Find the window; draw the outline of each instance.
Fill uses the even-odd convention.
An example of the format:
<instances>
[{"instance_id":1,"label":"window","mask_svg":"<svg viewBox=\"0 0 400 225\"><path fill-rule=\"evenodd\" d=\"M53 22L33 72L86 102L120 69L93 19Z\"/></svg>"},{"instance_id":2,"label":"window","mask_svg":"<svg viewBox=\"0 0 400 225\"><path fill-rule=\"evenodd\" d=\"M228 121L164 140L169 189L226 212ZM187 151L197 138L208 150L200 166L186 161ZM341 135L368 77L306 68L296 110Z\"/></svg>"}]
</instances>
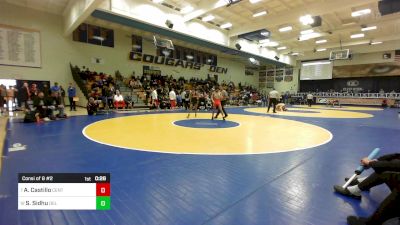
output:
<instances>
[{"instance_id":1,"label":"window","mask_svg":"<svg viewBox=\"0 0 400 225\"><path fill-rule=\"evenodd\" d=\"M81 24L73 33L73 40L76 41L86 43L110 47L114 47L114 31L110 29L104 28L97 26L86 24Z\"/></svg>"}]
</instances>

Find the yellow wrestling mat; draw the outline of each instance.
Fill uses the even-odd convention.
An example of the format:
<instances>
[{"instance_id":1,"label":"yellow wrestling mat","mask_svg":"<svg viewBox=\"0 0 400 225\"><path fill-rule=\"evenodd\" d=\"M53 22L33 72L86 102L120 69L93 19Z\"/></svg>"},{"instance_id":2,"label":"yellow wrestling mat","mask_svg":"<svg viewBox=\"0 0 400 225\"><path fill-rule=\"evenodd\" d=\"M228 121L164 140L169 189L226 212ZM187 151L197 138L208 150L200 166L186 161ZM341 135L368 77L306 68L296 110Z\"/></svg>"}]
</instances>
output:
<instances>
[{"instance_id":1,"label":"yellow wrestling mat","mask_svg":"<svg viewBox=\"0 0 400 225\"><path fill-rule=\"evenodd\" d=\"M314 147L325 144L332 139L332 135L328 130L311 124L278 118L231 114L226 121L210 119L211 115L207 113L199 113L196 118L186 119L186 113L169 113L167 114L153 114L130 116L108 119L96 122L86 126L82 132L88 139L103 144L127 149L169 153L188 154L224 155L233 154L252 154L281 152L299 150ZM215 126L215 128L184 127L191 126ZM234 126L223 128L227 125ZM176 124L183 124L184 126Z\"/></svg>"},{"instance_id":2,"label":"yellow wrestling mat","mask_svg":"<svg viewBox=\"0 0 400 225\"><path fill-rule=\"evenodd\" d=\"M327 110L319 109L315 108L315 109L310 108L306 107L308 108L288 108L288 111L282 112L278 112L273 115L286 116L306 117L319 118L369 118L374 117L372 116L374 115L365 113L340 110L332 110L334 109ZM267 114L267 108L262 107L262 108L258 107L260 108L248 108L244 109L245 111L250 112L263 114ZM270 113L272 116L272 109L270 109Z\"/></svg>"},{"instance_id":3,"label":"yellow wrestling mat","mask_svg":"<svg viewBox=\"0 0 400 225\"><path fill-rule=\"evenodd\" d=\"M340 107L336 106L334 107L322 105L312 105L312 107L308 107L307 105L294 105L294 107L300 108L315 109L319 109L342 110L346 110L363 111L381 111L384 109L371 107L355 106L342 106Z\"/></svg>"}]
</instances>

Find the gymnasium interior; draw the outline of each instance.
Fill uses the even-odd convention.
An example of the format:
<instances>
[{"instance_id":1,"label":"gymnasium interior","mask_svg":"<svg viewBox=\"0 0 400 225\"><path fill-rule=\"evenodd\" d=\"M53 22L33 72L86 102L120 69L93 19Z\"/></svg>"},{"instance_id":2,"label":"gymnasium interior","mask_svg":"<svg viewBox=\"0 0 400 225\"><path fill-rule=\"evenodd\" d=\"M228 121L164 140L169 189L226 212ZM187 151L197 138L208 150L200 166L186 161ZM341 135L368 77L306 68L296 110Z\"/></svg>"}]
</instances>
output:
<instances>
[{"instance_id":1,"label":"gymnasium interior","mask_svg":"<svg viewBox=\"0 0 400 225\"><path fill-rule=\"evenodd\" d=\"M347 225L400 225L400 0L26 0L0 0L0 225Z\"/></svg>"}]
</instances>

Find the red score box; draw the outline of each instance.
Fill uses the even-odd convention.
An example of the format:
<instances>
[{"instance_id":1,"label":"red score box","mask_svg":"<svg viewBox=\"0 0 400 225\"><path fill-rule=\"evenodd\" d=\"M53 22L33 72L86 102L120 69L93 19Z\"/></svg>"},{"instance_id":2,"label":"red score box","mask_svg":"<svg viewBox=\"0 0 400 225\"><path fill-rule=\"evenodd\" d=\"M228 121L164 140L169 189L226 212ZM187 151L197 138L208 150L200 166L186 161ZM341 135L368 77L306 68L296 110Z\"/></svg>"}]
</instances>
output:
<instances>
[{"instance_id":1,"label":"red score box","mask_svg":"<svg viewBox=\"0 0 400 225\"><path fill-rule=\"evenodd\" d=\"M110 196L110 183L96 183L96 196Z\"/></svg>"}]
</instances>

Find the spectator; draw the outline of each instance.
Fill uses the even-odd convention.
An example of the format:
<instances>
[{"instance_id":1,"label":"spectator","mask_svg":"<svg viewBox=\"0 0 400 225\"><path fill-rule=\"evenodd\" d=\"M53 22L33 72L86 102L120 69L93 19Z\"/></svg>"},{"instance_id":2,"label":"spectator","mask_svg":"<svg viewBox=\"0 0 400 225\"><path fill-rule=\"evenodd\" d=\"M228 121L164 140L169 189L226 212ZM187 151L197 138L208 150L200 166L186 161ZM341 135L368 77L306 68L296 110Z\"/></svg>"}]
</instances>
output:
<instances>
[{"instance_id":1,"label":"spectator","mask_svg":"<svg viewBox=\"0 0 400 225\"><path fill-rule=\"evenodd\" d=\"M93 99L95 98L90 97L86 108L87 108L88 115L96 115L99 107L99 104Z\"/></svg>"},{"instance_id":2,"label":"spectator","mask_svg":"<svg viewBox=\"0 0 400 225\"><path fill-rule=\"evenodd\" d=\"M50 90L51 90L51 93L56 92L60 92L60 86L59 86L57 81L56 83L55 81L54 86L52 86Z\"/></svg>"},{"instance_id":3,"label":"spectator","mask_svg":"<svg viewBox=\"0 0 400 225\"><path fill-rule=\"evenodd\" d=\"M31 99L35 98L38 94L39 90L37 87L37 85L38 84L34 83L31 85L30 94L31 94L30 97Z\"/></svg>"},{"instance_id":4,"label":"spectator","mask_svg":"<svg viewBox=\"0 0 400 225\"><path fill-rule=\"evenodd\" d=\"M65 99L66 93L62 86L60 84L60 95L62 102L63 105L65 105Z\"/></svg>"},{"instance_id":5,"label":"spectator","mask_svg":"<svg viewBox=\"0 0 400 225\"><path fill-rule=\"evenodd\" d=\"M0 87L0 112L3 113L5 112L4 106L5 104L7 94L6 87L5 85L1 84Z\"/></svg>"},{"instance_id":6,"label":"spectator","mask_svg":"<svg viewBox=\"0 0 400 225\"><path fill-rule=\"evenodd\" d=\"M13 106L15 101L15 90L14 86L11 86L10 84L9 89L7 89L7 105L8 109L9 109L13 110Z\"/></svg>"},{"instance_id":7,"label":"spectator","mask_svg":"<svg viewBox=\"0 0 400 225\"><path fill-rule=\"evenodd\" d=\"M169 98L171 107L169 108L174 109L176 106L176 94L173 88L172 88L170 92L169 93Z\"/></svg>"},{"instance_id":8,"label":"spectator","mask_svg":"<svg viewBox=\"0 0 400 225\"><path fill-rule=\"evenodd\" d=\"M41 122L44 120L48 120L47 107L48 106L47 103L48 103L46 100L43 92L39 92L38 94L39 95L35 97L33 101L33 105L35 109L35 114L36 122Z\"/></svg>"},{"instance_id":9,"label":"spectator","mask_svg":"<svg viewBox=\"0 0 400 225\"><path fill-rule=\"evenodd\" d=\"M123 96L121 95L119 90L117 90L115 96L114 94L113 102L116 109L123 108L125 108L125 104Z\"/></svg>"},{"instance_id":10,"label":"spectator","mask_svg":"<svg viewBox=\"0 0 400 225\"><path fill-rule=\"evenodd\" d=\"M71 84L73 83L69 83L68 91L68 95L70 106L70 111L74 110L75 112L76 110L76 105L74 99L76 96L76 88Z\"/></svg>"},{"instance_id":11,"label":"spectator","mask_svg":"<svg viewBox=\"0 0 400 225\"><path fill-rule=\"evenodd\" d=\"M366 157L361 160L361 164L367 168L372 168L375 172L365 178L358 179L352 182L349 187L345 188L339 185L334 186L335 191L343 195L349 196L354 198L361 199L361 192L369 189L375 186L385 183L390 189L391 193L381 204L372 216L368 218L361 218L352 216L348 217L348 223L351 225L356 225L381 224L393 217L400 216L400 153L392 154L382 156L377 159L373 159L371 160Z\"/></svg>"},{"instance_id":12,"label":"spectator","mask_svg":"<svg viewBox=\"0 0 400 225\"><path fill-rule=\"evenodd\" d=\"M19 102L18 102L20 107L26 108L27 106L27 102L30 98L30 92L29 87L27 82L24 82L23 85L18 92L19 98Z\"/></svg>"},{"instance_id":13,"label":"spectator","mask_svg":"<svg viewBox=\"0 0 400 225\"><path fill-rule=\"evenodd\" d=\"M51 91L46 82L43 82L43 86L42 91L44 95L45 98L49 97Z\"/></svg>"},{"instance_id":14,"label":"spectator","mask_svg":"<svg viewBox=\"0 0 400 225\"><path fill-rule=\"evenodd\" d=\"M151 87L151 107L157 109L158 109L158 95L157 90L153 87Z\"/></svg>"},{"instance_id":15,"label":"spectator","mask_svg":"<svg viewBox=\"0 0 400 225\"><path fill-rule=\"evenodd\" d=\"M53 120L57 118L66 118L66 114L64 112L64 106L62 102L61 97L59 93L59 91L55 91L51 93L51 97L49 97L48 102L48 114L49 118ZM58 111L58 114L55 115L55 111Z\"/></svg>"}]
</instances>

